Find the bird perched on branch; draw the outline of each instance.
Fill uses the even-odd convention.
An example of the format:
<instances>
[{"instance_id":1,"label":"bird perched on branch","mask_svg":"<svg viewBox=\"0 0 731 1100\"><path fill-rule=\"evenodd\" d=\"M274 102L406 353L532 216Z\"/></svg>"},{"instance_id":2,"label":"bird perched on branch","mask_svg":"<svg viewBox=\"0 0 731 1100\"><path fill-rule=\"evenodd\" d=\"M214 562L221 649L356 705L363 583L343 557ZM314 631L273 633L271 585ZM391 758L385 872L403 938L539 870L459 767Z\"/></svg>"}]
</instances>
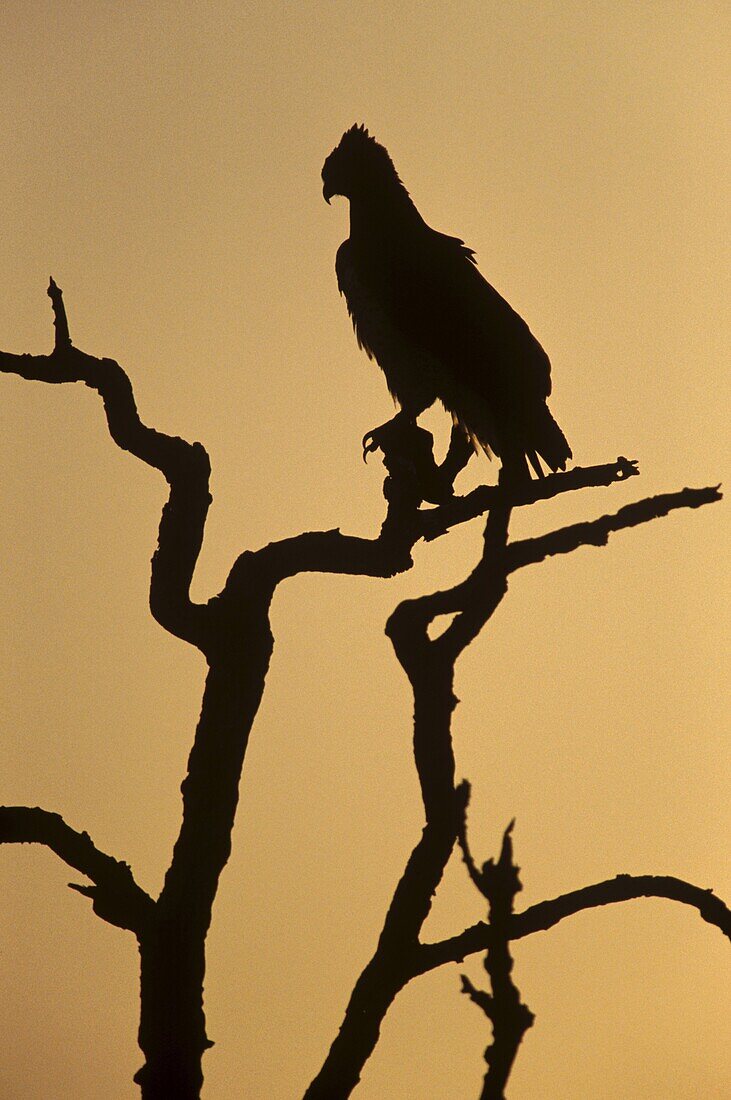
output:
<instances>
[{"instance_id":1,"label":"bird perched on branch","mask_svg":"<svg viewBox=\"0 0 731 1100\"><path fill-rule=\"evenodd\" d=\"M505 473L516 481L530 477L528 462L538 476L543 476L540 458L553 470L563 469L573 452L545 402L551 390L549 358L524 321L478 271L473 251L460 239L437 232L426 224L399 178L388 153L361 124L349 128L324 163L322 174L324 199L340 194L350 200L350 236L338 249L336 264L337 283L346 300L359 345L379 364L400 411L392 420L364 436L364 455L383 445L389 430L399 422L412 422L438 398L474 445L499 456Z\"/></svg>"}]
</instances>

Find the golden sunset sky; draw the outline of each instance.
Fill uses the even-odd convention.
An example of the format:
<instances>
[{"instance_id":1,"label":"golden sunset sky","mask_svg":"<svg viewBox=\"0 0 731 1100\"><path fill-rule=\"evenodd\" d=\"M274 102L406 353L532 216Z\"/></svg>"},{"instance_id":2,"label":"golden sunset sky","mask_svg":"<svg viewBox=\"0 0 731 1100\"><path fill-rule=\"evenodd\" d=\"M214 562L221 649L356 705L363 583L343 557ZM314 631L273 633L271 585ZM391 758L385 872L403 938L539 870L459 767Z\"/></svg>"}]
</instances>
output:
<instances>
[{"instance_id":1,"label":"golden sunset sky","mask_svg":"<svg viewBox=\"0 0 731 1100\"><path fill-rule=\"evenodd\" d=\"M382 374L357 348L334 278L334 253L347 232L347 203L323 203L319 170L346 126L363 121L386 147L426 221L472 245L483 272L528 322L553 359L553 409L582 465L636 457L643 477L539 504L514 516L513 535L523 537L596 516L647 495L728 480L728 5L700 0L423 3L7 1L0 10L2 111L0 348L40 354L53 347L48 274L63 288L74 344L126 367L146 423L205 444L213 460L213 503L193 595L201 601L219 590L236 555L276 538L323 527L372 537L383 519L382 466L361 464L360 437L393 411ZM621 872L673 874L728 896L728 506L724 503L670 517L514 575L506 601L457 666L456 771L473 782L470 833L476 859L497 854L502 829L513 816L522 906ZM297 1100L323 1061L358 973L373 951L389 898L423 823L411 748L411 692L382 631L399 600L455 584L480 554L480 520L416 551L414 569L394 581L306 575L284 583L273 604L274 658L247 757L232 857L223 877L208 943L206 1100ZM131 867L146 890L159 891L180 821L180 789L205 677L202 657L155 625L147 608L149 565L166 488L161 477L110 442L97 395L80 386L50 387L0 375L2 506L0 510L0 802L53 809ZM509 1100L725 1100L731 1093L728 944L694 912L668 901L640 901L579 916L515 946L515 978L537 1019L517 1058ZM138 960L133 936L103 924L67 882L81 880L45 849L0 848L0 994L3 1004L1 1100L132 1100L135 1095ZM415 981L394 1004L357 1093L358 1100L465 1100L479 1096L488 1034L483 1015L460 994L457 966ZM451 861L426 933L452 935L485 914L458 858ZM462 491L497 474L484 458L462 476ZM424 420L446 444L447 415L434 410ZM462 968L484 986L479 957Z\"/></svg>"}]
</instances>

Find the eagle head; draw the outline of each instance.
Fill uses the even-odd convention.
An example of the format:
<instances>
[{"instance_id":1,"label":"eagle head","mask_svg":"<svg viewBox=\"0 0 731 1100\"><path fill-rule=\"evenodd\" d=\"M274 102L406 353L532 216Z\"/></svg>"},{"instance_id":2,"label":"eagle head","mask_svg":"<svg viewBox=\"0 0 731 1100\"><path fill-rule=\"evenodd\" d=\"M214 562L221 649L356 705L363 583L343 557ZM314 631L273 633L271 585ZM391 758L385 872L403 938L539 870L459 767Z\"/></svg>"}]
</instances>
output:
<instances>
[{"instance_id":1,"label":"eagle head","mask_svg":"<svg viewBox=\"0 0 731 1100\"><path fill-rule=\"evenodd\" d=\"M365 126L356 124L344 133L339 143L326 159L322 170L323 196L328 203L334 195L341 195L350 199L374 190L386 180L398 179L392 162L386 150L369 133Z\"/></svg>"}]
</instances>

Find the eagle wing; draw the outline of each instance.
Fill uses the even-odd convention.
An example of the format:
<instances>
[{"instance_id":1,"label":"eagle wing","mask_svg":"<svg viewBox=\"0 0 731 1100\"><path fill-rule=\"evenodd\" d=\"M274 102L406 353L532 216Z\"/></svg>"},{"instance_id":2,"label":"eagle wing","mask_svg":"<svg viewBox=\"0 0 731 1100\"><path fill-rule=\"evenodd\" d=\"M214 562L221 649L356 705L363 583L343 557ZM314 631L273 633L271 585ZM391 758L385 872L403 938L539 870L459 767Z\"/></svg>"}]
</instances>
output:
<instances>
[{"instance_id":1,"label":"eagle wing","mask_svg":"<svg viewBox=\"0 0 731 1100\"><path fill-rule=\"evenodd\" d=\"M522 318L476 268L473 252L459 239L436 232L422 222L385 239L376 235L370 240L345 242L339 251L336 265L339 285L346 298L360 345L384 368L391 389L397 396L401 377L392 385L395 359L401 375L421 374L422 387L433 392L473 438L502 455L541 453L552 468L563 466L571 450L545 404L551 388L549 358Z\"/></svg>"}]
</instances>

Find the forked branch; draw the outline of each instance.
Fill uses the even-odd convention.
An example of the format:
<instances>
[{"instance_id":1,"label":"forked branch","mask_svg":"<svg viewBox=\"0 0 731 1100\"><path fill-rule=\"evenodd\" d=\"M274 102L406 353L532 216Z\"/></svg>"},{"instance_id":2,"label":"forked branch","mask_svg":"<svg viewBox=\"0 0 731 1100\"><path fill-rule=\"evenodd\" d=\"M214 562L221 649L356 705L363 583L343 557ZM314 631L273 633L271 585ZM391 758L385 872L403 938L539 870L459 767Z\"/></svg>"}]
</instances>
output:
<instances>
[{"instance_id":1,"label":"forked branch","mask_svg":"<svg viewBox=\"0 0 731 1100\"><path fill-rule=\"evenodd\" d=\"M487 967L494 986L490 994L481 993L468 983L465 988L491 1015L496 1037L490 1051L483 1100L501 1097L519 1042L533 1020L510 977L511 963L508 945L522 919L512 913L513 900L519 886L508 832L501 857L486 878L488 864L480 875L472 863L473 880L481 882L490 906L490 921L440 944L421 944L419 936L458 833L463 799L455 789L450 717L457 703L453 690L455 661L488 621L506 594L509 573L554 553L567 553L583 545L605 545L609 534L667 514L674 508L694 507L720 499L718 489L690 490L646 500L587 524L579 524L536 539L509 543L508 532L512 508L571 489L623 480L636 474L636 464L620 458L616 464L552 477L517 490L512 486L483 487L464 499L449 501L422 515L422 535L436 538L456 519L470 518L476 508L488 510L483 555L470 575L453 588L402 602L391 615L386 630L398 659L410 681L414 697L414 753L427 824L395 891L376 952L357 981L339 1033L322 1067L305 1094L306 1100L341 1100L350 1095L378 1038L380 1025L394 998L409 980L443 962L453 961L476 949L488 951ZM432 641L428 629L439 615L454 615L444 632Z\"/></svg>"},{"instance_id":2,"label":"forked branch","mask_svg":"<svg viewBox=\"0 0 731 1100\"><path fill-rule=\"evenodd\" d=\"M0 843L34 843L44 845L66 863L92 881L93 886L69 884L74 889L92 898L94 912L104 920L118 927L133 931L138 937L143 935L155 903L135 881L130 867L98 849L86 832L79 832L70 827L60 815L37 807L1 806L0 811Z\"/></svg>"},{"instance_id":3,"label":"forked branch","mask_svg":"<svg viewBox=\"0 0 731 1100\"><path fill-rule=\"evenodd\" d=\"M211 499L208 486L210 467L208 456L201 445L164 434L143 424L138 413L130 380L118 363L108 358L96 358L72 347L61 289L51 280L48 292L52 302L56 335L55 349L51 355L22 355L0 352L0 372L14 374L24 379L53 384L82 382L101 395L111 437L118 446L163 473L170 487L170 496L161 516L158 547L152 560L150 604L154 617L169 632L202 648L206 644L202 609L190 600L189 589L202 541L205 522Z\"/></svg>"},{"instance_id":4,"label":"forked branch","mask_svg":"<svg viewBox=\"0 0 731 1100\"><path fill-rule=\"evenodd\" d=\"M509 939L516 940L549 929L565 918L592 908L645 898L674 900L696 910L705 922L719 929L727 938L731 939L731 909L711 890L697 886L672 876L619 874L614 878L574 890L550 900L535 904L522 912L513 915L509 924ZM479 922L457 935L438 942L421 944L419 973L425 973L449 962L461 962L469 955L488 949L491 941L490 924Z\"/></svg>"},{"instance_id":5,"label":"forked branch","mask_svg":"<svg viewBox=\"0 0 731 1100\"><path fill-rule=\"evenodd\" d=\"M514 821L505 829L499 860L489 860L478 870L468 849L466 834L466 811L469 795L469 786L466 782L461 785L464 791L459 832L459 842L471 879L488 903L491 936L484 963L490 982L490 992L476 989L467 976L462 974L462 989L489 1019L494 1039L485 1052L487 1068L480 1100L503 1100L504 1092L517 1052L525 1033L533 1024L534 1016L521 999L519 991L512 978L513 962L511 954L509 929L515 897L522 887L513 857L512 834Z\"/></svg>"}]
</instances>

